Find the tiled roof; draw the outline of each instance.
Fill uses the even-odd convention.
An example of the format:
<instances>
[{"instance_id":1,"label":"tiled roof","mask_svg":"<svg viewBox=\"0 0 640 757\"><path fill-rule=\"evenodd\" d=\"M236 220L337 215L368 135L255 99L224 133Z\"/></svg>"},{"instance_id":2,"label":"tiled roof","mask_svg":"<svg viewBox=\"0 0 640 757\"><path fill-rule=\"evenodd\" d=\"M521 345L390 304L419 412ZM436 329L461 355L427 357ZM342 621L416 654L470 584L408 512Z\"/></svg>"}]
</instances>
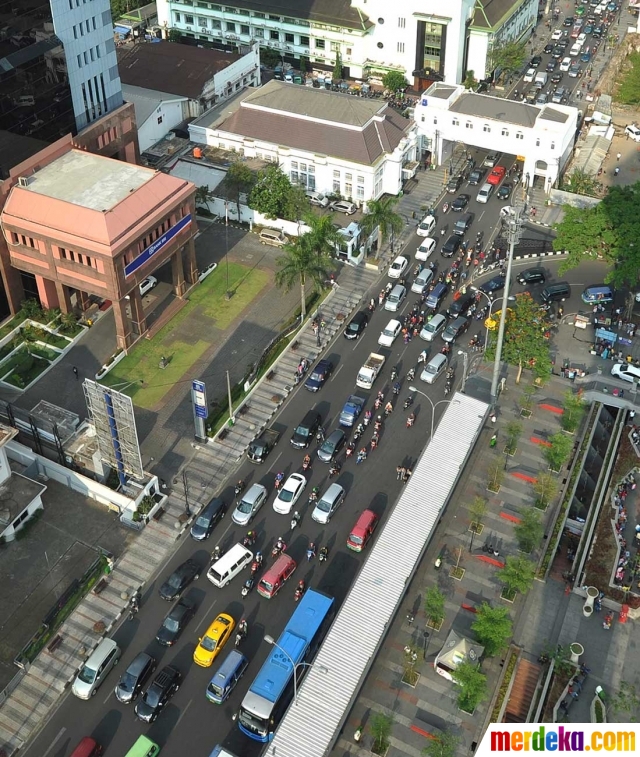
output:
<instances>
[{"instance_id":1,"label":"tiled roof","mask_svg":"<svg viewBox=\"0 0 640 757\"><path fill-rule=\"evenodd\" d=\"M370 166L385 152L391 152L396 148L411 123L385 104L370 102L370 106L377 106L365 122L352 96L325 92L331 98L340 99L337 104L322 96L317 102L326 104L323 123L299 113L277 109L261 107L246 107L247 101L217 127L221 131L292 148L339 158ZM357 128L335 119L335 114L352 105L356 107L350 116L359 121ZM303 100L306 95L323 95L321 91L290 84L291 92L297 93ZM368 101L360 101L363 106Z\"/></svg>"},{"instance_id":2,"label":"tiled roof","mask_svg":"<svg viewBox=\"0 0 640 757\"><path fill-rule=\"evenodd\" d=\"M540 114L540 108L525 103L512 101L480 94L465 92L451 105L450 111L464 115L469 115L492 120L502 121L528 128L532 128Z\"/></svg>"},{"instance_id":3,"label":"tiled roof","mask_svg":"<svg viewBox=\"0 0 640 757\"><path fill-rule=\"evenodd\" d=\"M166 41L149 44L137 44L130 49L118 48L118 67L122 84L140 87L195 99L200 97L206 84L218 73L242 57L236 53L229 53Z\"/></svg>"},{"instance_id":4,"label":"tiled roof","mask_svg":"<svg viewBox=\"0 0 640 757\"><path fill-rule=\"evenodd\" d=\"M568 118L568 114L550 106L546 106L542 111L539 117L541 120L545 120L554 122L559 123L565 123Z\"/></svg>"},{"instance_id":5,"label":"tiled roof","mask_svg":"<svg viewBox=\"0 0 640 757\"><path fill-rule=\"evenodd\" d=\"M333 26L340 26L353 29L369 29L374 25L365 14L358 9L351 6L350 0L237 0L233 6L271 14L318 22Z\"/></svg>"},{"instance_id":6,"label":"tiled roof","mask_svg":"<svg viewBox=\"0 0 640 757\"><path fill-rule=\"evenodd\" d=\"M476 0L476 4L474 8L471 28L490 29L494 29L505 16L513 13L522 4L523 0Z\"/></svg>"}]
</instances>

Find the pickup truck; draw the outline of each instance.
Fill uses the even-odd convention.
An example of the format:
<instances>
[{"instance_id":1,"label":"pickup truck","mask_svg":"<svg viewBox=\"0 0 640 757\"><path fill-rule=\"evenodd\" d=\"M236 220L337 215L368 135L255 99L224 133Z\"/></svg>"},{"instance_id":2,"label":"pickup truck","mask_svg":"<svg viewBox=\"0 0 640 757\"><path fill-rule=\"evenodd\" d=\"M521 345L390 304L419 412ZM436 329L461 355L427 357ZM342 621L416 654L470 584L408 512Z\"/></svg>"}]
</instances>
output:
<instances>
[{"instance_id":1,"label":"pickup truck","mask_svg":"<svg viewBox=\"0 0 640 757\"><path fill-rule=\"evenodd\" d=\"M366 401L365 399L356 395L350 395L343 408L340 414L339 423L342 426L347 427L351 427L355 424L365 405Z\"/></svg>"},{"instance_id":2,"label":"pickup truck","mask_svg":"<svg viewBox=\"0 0 640 757\"><path fill-rule=\"evenodd\" d=\"M378 374L382 368L385 362L385 358L383 355L375 353L371 353L364 364L359 371L357 376L356 383L357 386L364 389L370 389Z\"/></svg>"},{"instance_id":3,"label":"pickup truck","mask_svg":"<svg viewBox=\"0 0 640 757\"><path fill-rule=\"evenodd\" d=\"M247 456L250 462L257 464L263 463L270 452L276 445L280 437L280 433L272 429L265 429L260 435L249 444L247 451Z\"/></svg>"}]
</instances>

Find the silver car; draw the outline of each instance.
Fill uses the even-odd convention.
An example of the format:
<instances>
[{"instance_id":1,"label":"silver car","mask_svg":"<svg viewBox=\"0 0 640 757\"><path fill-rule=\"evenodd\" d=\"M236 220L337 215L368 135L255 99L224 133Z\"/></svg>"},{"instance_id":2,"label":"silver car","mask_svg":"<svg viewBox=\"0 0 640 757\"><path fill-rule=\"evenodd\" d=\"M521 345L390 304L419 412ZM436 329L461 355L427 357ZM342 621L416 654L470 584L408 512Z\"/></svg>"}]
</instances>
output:
<instances>
[{"instance_id":1,"label":"silver car","mask_svg":"<svg viewBox=\"0 0 640 757\"><path fill-rule=\"evenodd\" d=\"M265 487L260 484L253 484L242 497L235 509L232 516L233 522L239 525L244 526L248 525L267 498L267 491Z\"/></svg>"},{"instance_id":2,"label":"silver car","mask_svg":"<svg viewBox=\"0 0 640 757\"><path fill-rule=\"evenodd\" d=\"M346 493L342 486L336 483L332 483L317 503L315 508L312 513L312 520L321 524L327 524L339 506L343 502Z\"/></svg>"},{"instance_id":3,"label":"silver car","mask_svg":"<svg viewBox=\"0 0 640 757\"><path fill-rule=\"evenodd\" d=\"M448 364L448 358L442 353L438 353L431 359L422 372L420 376L421 380L432 385L445 370Z\"/></svg>"},{"instance_id":4,"label":"silver car","mask_svg":"<svg viewBox=\"0 0 640 757\"><path fill-rule=\"evenodd\" d=\"M420 338L427 341L433 341L436 336L443 330L447 322L446 317L442 314L436 314L425 324L420 333Z\"/></svg>"},{"instance_id":5,"label":"silver car","mask_svg":"<svg viewBox=\"0 0 640 757\"><path fill-rule=\"evenodd\" d=\"M72 688L73 695L86 701L96 694L97 690L113 667L119 660L121 652L116 642L109 638L104 638L97 646L86 661L75 678Z\"/></svg>"},{"instance_id":6,"label":"silver car","mask_svg":"<svg viewBox=\"0 0 640 757\"><path fill-rule=\"evenodd\" d=\"M339 200L331 203L329 207L333 211L341 212L347 215L351 215L355 213L357 209L355 205L351 202L343 200Z\"/></svg>"}]
</instances>

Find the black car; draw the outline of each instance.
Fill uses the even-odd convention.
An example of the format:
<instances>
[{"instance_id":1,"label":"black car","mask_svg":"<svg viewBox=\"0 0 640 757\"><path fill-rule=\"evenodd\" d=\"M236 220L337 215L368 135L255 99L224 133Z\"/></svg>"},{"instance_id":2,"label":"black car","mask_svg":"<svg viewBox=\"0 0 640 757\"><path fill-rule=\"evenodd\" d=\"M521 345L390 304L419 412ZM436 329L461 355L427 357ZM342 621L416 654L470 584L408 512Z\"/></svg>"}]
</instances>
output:
<instances>
[{"instance_id":1,"label":"black car","mask_svg":"<svg viewBox=\"0 0 640 757\"><path fill-rule=\"evenodd\" d=\"M161 598L167 601L174 601L191 582L197 580L200 574L200 567L193 559L188 559L178 567L160 587L159 592Z\"/></svg>"},{"instance_id":2,"label":"black car","mask_svg":"<svg viewBox=\"0 0 640 757\"><path fill-rule=\"evenodd\" d=\"M165 618L155 637L157 642L161 645L166 646L172 646L177 640L188 623L194 616L196 609L196 605L185 598L181 598L172 608Z\"/></svg>"},{"instance_id":3,"label":"black car","mask_svg":"<svg viewBox=\"0 0 640 757\"><path fill-rule=\"evenodd\" d=\"M562 45L556 45L553 49L552 53L551 53L553 58L555 59L559 59L564 56L565 47Z\"/></svg>"},{"instance_id":4,"label":"black car","mask_svg":"<svg viewBox=\"0 0 640 757\"><path fill-rule=\"evenodd\" d=\"M543 53L546 54L551 54L553 50L554 47L553 43L548 43L544 48Z\"/></svg>"},{"instance_id":5,"label":"black car","mask_svg":"<svg viewBox=\"0 0 640 757\"><path fill-rule=\"evenodd\" d=\"M441 250L441 255L444 257L449 258L456 254L460 246L461 246L462 240L459 236L455 235L451 235L446 241Z\"/></svg>"},{"instance_id":6,"label":"black car","mask_svg":"<svg viewBox=\"0 0 640 757\"><path fill-rule=\"evenodd\" d=\"M472 293L456 300L446 309L446 315L450 318L456 318L461 315L466 316L470 308L472 308L476 303L476 297Z\"/></svg>"},{"instance_id":7,"label":"black car","mask_svg":"<svg viewBox=\"0 0 640 757\"><path fill-rule=\"evenodd\" d=\"M329 463L333 461L344 445L346 438L344 432L340 429L336 429L328 436L319 448L317 452L317 456L322 462Z\"/></svg>"},{"instance_id":8,"label":"black car","mask_svg":"<svg viewBox=\"0 0 640 757\"><path fill-rule=\"evenodd\" d=\"M138 696L147 679L152 675L156 668L156 662L155 658L144 652L140 652L129 664L127 668L123 673L118 683L115 688L115 695L118 700L124 704L128 704L134 701Z\"/></svg>"},{"instance_id":9,"label":"black car","mask_svg":"<svg viewBox=\"0 0 640 757\"><path fill-rule=\"evenodd\" d=\"M540 65L542 61L542 57L540 55L537 55L533 56L530 62L530 67L535 68L536 68Z\"/></svg>"},{"instance_id":10,"label":"black car","mask_svg":"<svg viewBox=\"0 0 640 757\"><path fill-rule=\"evenodd\" d=\"M331 361L327 360L321 360L315 367L306 381L304 385L307 390L314 392L319 391L330 376L333 370L333 365Z\"/></svg>"},{"instance_id":11,"label":"black car","mask_svg":"<svg viewBox=\"0 0 640 757\"><path fill-rule=\"evenodd\" d=\"M299 449L307 448L314 438L320 426L321 421L321 417L316 411L310 410L305 415L301 422L295 429L290 441L291 445Z\"/></svg>"},{"instance_id":12,"label":"black car","mask_svg":"<svg viewBox=\"0 0 640 757\"><path fill-rule=\"evenodd\" d=\"M556 69L558 65L558 63L557 59L551 58L547 63L546 67L546 71L549 73L553 73Z\"/></svg>"},{"instance_id":13,"label":"black car","mask_svg":"<svg viewBox=\"0 0 640 757\"><path fill-rule=\"evenodd\" d=\"M517 281L522 285L544 284L546 280L544 272L539 269L529 269L520 273L517 277Z\"/></svg>"},{"instance_id":14,"label":"black car","mask_svg":"<svg viewBox=\"0 0 640 757\"><path fill-rule=\"evenodd\" d=\"M219 498L213 498L197 517L190 530L190 534L193 539L200 541L207 539L215 526L224 516L226 512L226 504Z\"/></svg>"},{"instance_id":15,"label":"black car","mask_svg":"<svg viewBox=\"0 0 640 757\"><path fill-rule=\"evenodd\" d=\"M564 27L569 27L573 26L575 18L570 16L564 19L563 24Z\"/></svg>"},{"instance_id":16,"label":"black car","mask_svg":"<svg viewBox=\"0 0 640 757\"><path fill-rule=\"evenodd\" d=\"M441 335L442 340L447 343L452 343L468 329L470 322L471 321L467 318L460 316L450 322Z\"/></svg>"},{"instance_id":17,"label":"black car","mask_svg":"<svg viewBox=\"0 0 640 757\"><path fill-rule=\"evenodd\" d=\"M168 665L161 670L145 692L142 698L135 708L135 713L139 719L149 723L155 721L161 711L170 699L179 689L182 677L180 671L172 665Z\"/></svg>"},{"instance_id":18,"label":"black car","mask_svg":"<svg viewBox=\"0 0 640 757\"><path fill-rule=\"evenodd\" d=\"M457 192L460 187L462 183L462 177L458 175L451 178L447 185L447 193L453 193Z\"/></svg>"},{"instance_id":19,"label":"black car","mask_svg":"<svg viewBox=\"0 0 640 757\"><path fill-rule=\"evenodd\" d=\"M354 316L348 325L344 332L344 337L347 339L357 339L364 331L368 323L368 316L364 311L359 311Z\"/></svg>"},{"instance_id":20,"label":"black car","mask_svg":"<svg viewBox=\"0 0 640 757\"><path fill-rule=\"evenodd\" d=\"M513 189L513 185L509 183L503 183L498 189L496 193L496 197L501 200L507 200L510 196Z\"/></svg>"},{"instance_id":21,"label":"black car","mask_svg":"<svg viewBox=\"0 0 640 757\"><path fill-rule=\"evenodd\" d=\"M563 72L556 72L551 76L550 81L554 84L558 84L562 81L563 77Z\"/></svg>"},{"instance_id":22,"label":"black car","mask_svg":"<svg viewBox=\"0 0 640 757\"><path fill-rule=\"evenodd\" d=\"M486 294L491 296L496 292L501 290L504 288L505 280L505 274L499 274L486 282L479 287L480 290Z\"/></svg>"},{"instance_id":23,"label":"black car","mask_svg":"<svg viewBox=\"0 0 640 757\"><path fill-rule=\"evenodd\" d=\"M470 195L466 194L461 194L452 202L451 207L451 211L461 211L465 209L470 199Z\"/></svg>"},{"instance_id":24,"label":"black car","mask_svg":"<svg viewBox=\"0 0 640 757\"><path fill-rule=\"evenodd\" d=\"M483 180L486 173L486 169L482 168L476 168L469 174L469 185L478 185Z\"/></svg>"}]
</instances>

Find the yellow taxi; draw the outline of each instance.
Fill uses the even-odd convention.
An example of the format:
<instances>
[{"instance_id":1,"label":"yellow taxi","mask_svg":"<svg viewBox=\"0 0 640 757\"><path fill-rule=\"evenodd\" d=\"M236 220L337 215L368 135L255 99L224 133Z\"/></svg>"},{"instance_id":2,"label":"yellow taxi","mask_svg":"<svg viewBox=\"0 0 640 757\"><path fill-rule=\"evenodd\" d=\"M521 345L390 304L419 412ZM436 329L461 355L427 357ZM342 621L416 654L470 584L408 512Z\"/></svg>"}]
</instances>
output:
<instances>
[{"instance_id":1,"label":"yellow taxi","mask_svg":"<svg viewBox=\"0 0 640 757\"><path fill-rule=\"evenodd\" d=\"M210 667L226 642L228 641L235 627L235 621L229 614L219 614L209 627L205 635L201 637L193 655L194 662L203 667Z\"/></svg>"}]
</instances>

